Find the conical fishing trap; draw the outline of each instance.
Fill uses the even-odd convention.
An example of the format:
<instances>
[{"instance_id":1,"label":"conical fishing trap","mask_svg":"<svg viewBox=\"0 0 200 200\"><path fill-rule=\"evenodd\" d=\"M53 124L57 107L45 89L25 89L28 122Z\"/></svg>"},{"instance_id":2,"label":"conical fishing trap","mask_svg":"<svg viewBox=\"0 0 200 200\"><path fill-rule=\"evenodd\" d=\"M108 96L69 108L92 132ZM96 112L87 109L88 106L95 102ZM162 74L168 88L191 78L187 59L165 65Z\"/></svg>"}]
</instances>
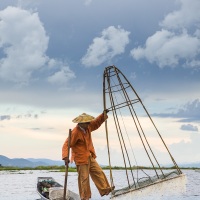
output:
<instances>
[{"instance_id":1,"label":"conical fishing trap","mask_svg":"<svg viewBox=\"0 0 200 200\"><path fill-rule=\"evenodd\" d=\"M111 199L120 196L129 193L151 185L177 178L183 177L184 176L181 171L170 152L155 124L136 91L120 70L114 66L109 66L104 69L103 86L104 109L109 109L109 119L105 123L106 134L108 154L110 173L110 178L111 186L115 186L115 189L112 193ZM115 181L115 177L120 175L120 173L125 173L125 179L118 183ZM113 166L121 166L125 169L120 172L113 171ZM168 170L163 166L163 161L168 164ZM170 166L173 170L169 170Z\"/></svg>"}]
</instances>

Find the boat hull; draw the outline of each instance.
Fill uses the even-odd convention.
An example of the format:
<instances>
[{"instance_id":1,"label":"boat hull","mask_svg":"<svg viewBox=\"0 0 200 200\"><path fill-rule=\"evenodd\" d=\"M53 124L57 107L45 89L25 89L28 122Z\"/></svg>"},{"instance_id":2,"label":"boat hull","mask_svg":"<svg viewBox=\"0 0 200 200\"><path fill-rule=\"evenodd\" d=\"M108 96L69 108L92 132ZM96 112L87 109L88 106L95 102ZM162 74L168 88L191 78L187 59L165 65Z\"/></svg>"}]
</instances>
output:
<instances>
[{"instance_id":1,"label":"boat hull","mask_svg":"<svg viewBox=\"0 0 200 200\"><path fill-rule=\"evenodd\" d=\"M37 186L37 192L42 200L63 200L64 188L63 186L58 183L51 177L38 177ZM75 200L80 200L80 199L79 195L69 190L66 190L66 199ZM44 190L44 187L46 187L49 186L48 189L48 191Z\"/></svg>"},{"instance_id":2,"label":"boat hull","mask_svg":"<svg viewBox=\"0 0 200 200\"><path fill-rule=\"evenodd\" d=\"M37 182L37 192L42 200L49 200L49 188L55 187L54 188L58 187L62 187L62 185L61 185L55 181L52 177L38 177ZM44 189L45 187L45 191Z\"/></svg>"},{"instance_id":3,"label":"boat hull","mask_svg":"<svg viewBox=\"0 0 200 200\"><path fill-rule=\"evenodd\" d=\"M135 199L133 200L141 199L141 195L144 196L155 196L155 194L157 199L159 195L161 197L163 196L161 195L168 193L172 194L183 193L185 192L186 178L187 177L183 174L181 174L175 177L163 179L147 185L142 187L131 189L124 191L116 193L113 196L112 194L110 199L115 200L120 200Z\"/></svg>"}]
</instances>

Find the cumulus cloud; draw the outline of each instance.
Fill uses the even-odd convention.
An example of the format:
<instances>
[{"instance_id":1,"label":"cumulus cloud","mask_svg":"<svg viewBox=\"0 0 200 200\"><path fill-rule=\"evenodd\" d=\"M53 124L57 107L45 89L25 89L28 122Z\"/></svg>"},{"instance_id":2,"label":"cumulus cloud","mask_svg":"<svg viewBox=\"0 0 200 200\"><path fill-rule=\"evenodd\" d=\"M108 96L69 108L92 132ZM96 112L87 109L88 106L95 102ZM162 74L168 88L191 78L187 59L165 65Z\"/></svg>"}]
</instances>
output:
<instances>
[{"instance_id":1,"label":"cumulus cloud","mask_svg":"<svg viewBox=\"0 0 200 200\"><path fill-rule=\"evenodd\" d=\"M161 26L166 28L169 29L174 29L189 28L195 24L199 24L200 18L200 11L199 13L200 8L200 4L199 0L179 0L180 4L181 4L180 9L168 14L165 18L160 24Z\"/></svg>"},{"instance_id":2,"label":"cumulus cloud","mask_svg":"<svg viewBox=\"0 0 200 200\"><path fill-rule=\"evenodd\" d=\"M31 12L14 7L8 7L0 12L0 19L1 17L0 26L0 48L2 48L5 55L6 56L0 59L0 78L6 80L17 82L27 82L31 76L32 72L37 69L41 68L45 63L47 59L45 52L48 46L48 42L49 38L46 34L42 24L40 21L37 13L31 13Z\"/></svg>"},{"instance_id":3,"label":"cumulus cloud","mask_svg":"<svg viewBox=\"0 0 200 200\"><path fill-rule=\"evenodd\" d=\"M48 81L51 83L56 84L62 84L60 85L67 83L70 79L75 78L75 75L73 71L72 72L68 66L64 66L66 67L62 67L61 70L56 72L52 75L48 77Z\"/></svg>"},{"instance_id":4,"label":"cumulus cloud","mask_svg":"<svg viewBox=\"0 0 200 200\"><path fill-rule=\"evenodd\" d=\"M199 69L200 63L200 31L199 27L200 21L200 15L198 11L200 8L200 1L196 0L192 1L188 0L179 0L182 7L178 10L168 14L160 24L162 28L160 31L158 31L147 39L144 47L140 46L131 50L131 55L135 60L143 59L147 59L151 63L156 63L160 68L168 66L171 67L175 67L181 64L187 67L198 67Z\"/></svg>"},{"instance_id":5,"label":"cumulus cloud","mask_svg":"<svg viewBox=\"0 0 200 200\"><path fill-rule=\"evenodd\" d=\"M30 11L19 8L10 6L0 12L0 49L2 53L2 57L0 57L0 79L13 82L22 85L27 84L33 77L33 73L43 69L47 75L41 79L46 79L52 83L67 83L65 81L75 77L74 73L70 69L64 62L51 58L46 55L46 51L48 47L49 38L46 33L42 23L39 18L38 13L34 13ZM51 73L50 77L47 76ZM54 72L52 74L52 68Z\"/></svg>"},{"instance_id":6,"label":"cumulus cloud","mask_svg":"<svg viewBox=\"0 0 200 200\"><path fill-rule=\"evenodd\" d=\"M180 129L182 130L191 131L198 131L198 127L191 124L183 124Z\"/></svg>"},{"instance_id":7,"label":"cumulus cloud","mask_svg":"<svg viewBox=\"0 0 200 200\"><path fill-rule=\"evenodd\" d=\"M155 116L164 117L168 117L181 118L183 119L179 121L185 122L196 121L200 121L200 100L198 99L193 100L195 101L189 102L187 103L180 108L175 112L171 113L166 113L152 114Z\"/></svg>"},{"instance_id":8,"label":"cumulus cloud","mask_svg":"<svg viewBox=\"0 0 200 200\"><path fill-rule=\"evenodd\" d=\"M124 53L126 45L129 43L129 34L131 33L123 29L119 26L117 28L113 26L108 27L108 28L103 30L101 34L101 37L97 37L93 39L93 43L91 44L87 50L87 52L81 60L82 64L86 66L87 67L92 67L97 66L101 64L106 61L110 60L116 56L121 54Z\"/></svg>"},{"instance_id":9,"label":"cumulus cloud","mask_svg":"<svg viewBox=\"0 0 200 200\"><path fill-rule=\"evenodd\" d=\"M164 29L160 30L162 31L157 31L154 35L148 38L145 45L145 48L140 47L136 48L131 51L131 55L137 60L142 59L140 58L145 58L151 63L155 63L159 66L162 67L169 66L174 67L179 64L183 60L188 64L194 61L198 56L200 52L200 38L193 36L189 35L186 31L178 35L174 33ZM200 64L199 60L198 62L198 63Z\"/></svg>"}]
</instances>

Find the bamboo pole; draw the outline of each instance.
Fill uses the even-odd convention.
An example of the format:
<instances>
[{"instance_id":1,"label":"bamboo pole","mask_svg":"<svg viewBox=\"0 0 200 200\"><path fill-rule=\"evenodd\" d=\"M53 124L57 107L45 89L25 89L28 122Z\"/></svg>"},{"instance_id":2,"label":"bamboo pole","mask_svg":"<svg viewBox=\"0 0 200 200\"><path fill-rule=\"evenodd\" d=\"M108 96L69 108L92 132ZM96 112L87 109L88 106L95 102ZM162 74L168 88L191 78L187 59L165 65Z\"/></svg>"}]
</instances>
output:
<instances>
[{"instance_id":1,"label":"bamboo pole","mask_svg":"<svg viewBox=\"0 0 200 200\"><path fill-rule=\"evenodd\" d=\"M69 163L67 162L65 173L64 187L63 200L67 200L65 199L66 195L67 185L68 173L68 169ZM71 136L71 129L69 129L68 142L68 154L67 158L69 159L70 152L70 148Z\"/></svg>"}]
</instances>

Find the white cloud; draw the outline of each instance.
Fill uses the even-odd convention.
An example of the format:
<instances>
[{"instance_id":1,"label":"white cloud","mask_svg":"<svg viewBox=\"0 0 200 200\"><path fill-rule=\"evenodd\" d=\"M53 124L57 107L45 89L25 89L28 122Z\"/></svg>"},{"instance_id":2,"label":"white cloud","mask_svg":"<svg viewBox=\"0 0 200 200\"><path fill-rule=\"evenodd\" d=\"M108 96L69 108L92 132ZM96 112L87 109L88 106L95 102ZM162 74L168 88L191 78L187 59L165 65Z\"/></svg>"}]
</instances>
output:
<instances>
[{"instance_id":1,"label":"white cloud","mask_svg":"<svg viewBox=\"0 0 200 200\"><path fill-rule=\"evenodd\" d=\"M1 17L0 26L0 48L2 48L5 55L6 56L0 59L0 78L8 81L26 83L29 79L33 71L38 69L42 67L48 59L45 53L48 46L48 41L49 39L45 32L43 25L40 21L37 13L32 13L29 11L14 7L8 7L0 12L0 19Z\"/></svg>"},{"instance_id":2,"label":"white cloud","mask_svg":"<svg viewBox=\"0 0 200 200\"><path fill-rule=\"evenodd\" d=\"M200 19L200 15L198 11L200 8L200 1L196 0L192 1L186 0L180 0L181 8L178 10L168 14L165 18L160 24L162 26L162 30L158 31L147 39L144 47L139 46L139 47L133 49L131 52L132 57L137 60L142 59L147 59L151 63L156 63L160 68L167 66L171 67L175 67L179 65L190 67L200 67L200 61L199 57L200 53L200 39L199 35L200 29L199 30Z\"/></svg>"},{"instance_id":3,"label":"white cloud","mask_svg":"<svg viewBox=\"0 0 200 200\"><path fill-rule=\"evenodd\" d=\"M200 20L200 11L199 13L200 8L200 4L199 0L179 0L180 4L181 4L181 8L178 10L168 14L165 18L161 23L160 25L168 29L174 29L190 27L194 24L199 24Z\"/></svg>"},{"instance_id":4,"label":"white cloud","mask_svg":"<svg viewBox=\"0 0 200 200\"><path fill-rule=\"evenodd\" d=\"M101 37L97 37L93 39L93 42L89 47L86 54L82 59L82 64L86 66L87 67L97 66L103 63L104 62L109 60L113 58L117 55L124 53L126 45L129 43L129 34L131 33L123 29L119 26L116 28L113 26L108 27L108 28L103 30L101 34Z\"/></svg>"},{"instance_id":5,"label":"white cloud","mask_svg":"<svg viewBox=\"0 0 200 200\"><path fill-rule=\"evenodd\" d=\"M68 66L65 66L61 68L61 70L56 72L52 75L48 77L48 81L53 84L62 84L60 85L67 83L70 79L75 78L75 75L73 71L72 72Z\"/></svg>"},{"instance_id":6,"label":"white cloud","mask_svg":"<svg viewBox=\"0 0 200 200\"><path fill-rule=\"evenodd\" d=\"M162 29L161 31L158 31L152 36L147 39L146 43L144 48L140 47L136 48L131 51L131 55L137 60L138 60L142 58L146 58L150 63L154 63L155 62L157 64L161 67L167 66L174 67L179 64L183 60L188 63L192 63L196 59L200 52L200 39L194 36L189 35L185 30L182 34L178 35L174 33L167 30Z\"/></svg>"},{"instance_id":7,"label":"white cloud","mask_svg":"<svg viewBox=\"0 0 200 200\"><path fill-rule=\"evenodd\" d=\"M44 72L48 74L53 72L53 75L46 77L49 75L44 75L43 79L47 79L51 83L55 83L59 85L65 84L70 79L75 77L75 75L68 65L63 62L53 58L49 58L46 54L46 51L48 47L49 38L46 34L45 30L42 23L39 18L37 13L33 13L30 11L15 7L8 7L0 12L0 50L2 48L3 56L0 60L0 79L7 81L11 81L20 85L27 84L31 80L33 72L36 72L42 68Z\"/></svg>"}]
</instances>

